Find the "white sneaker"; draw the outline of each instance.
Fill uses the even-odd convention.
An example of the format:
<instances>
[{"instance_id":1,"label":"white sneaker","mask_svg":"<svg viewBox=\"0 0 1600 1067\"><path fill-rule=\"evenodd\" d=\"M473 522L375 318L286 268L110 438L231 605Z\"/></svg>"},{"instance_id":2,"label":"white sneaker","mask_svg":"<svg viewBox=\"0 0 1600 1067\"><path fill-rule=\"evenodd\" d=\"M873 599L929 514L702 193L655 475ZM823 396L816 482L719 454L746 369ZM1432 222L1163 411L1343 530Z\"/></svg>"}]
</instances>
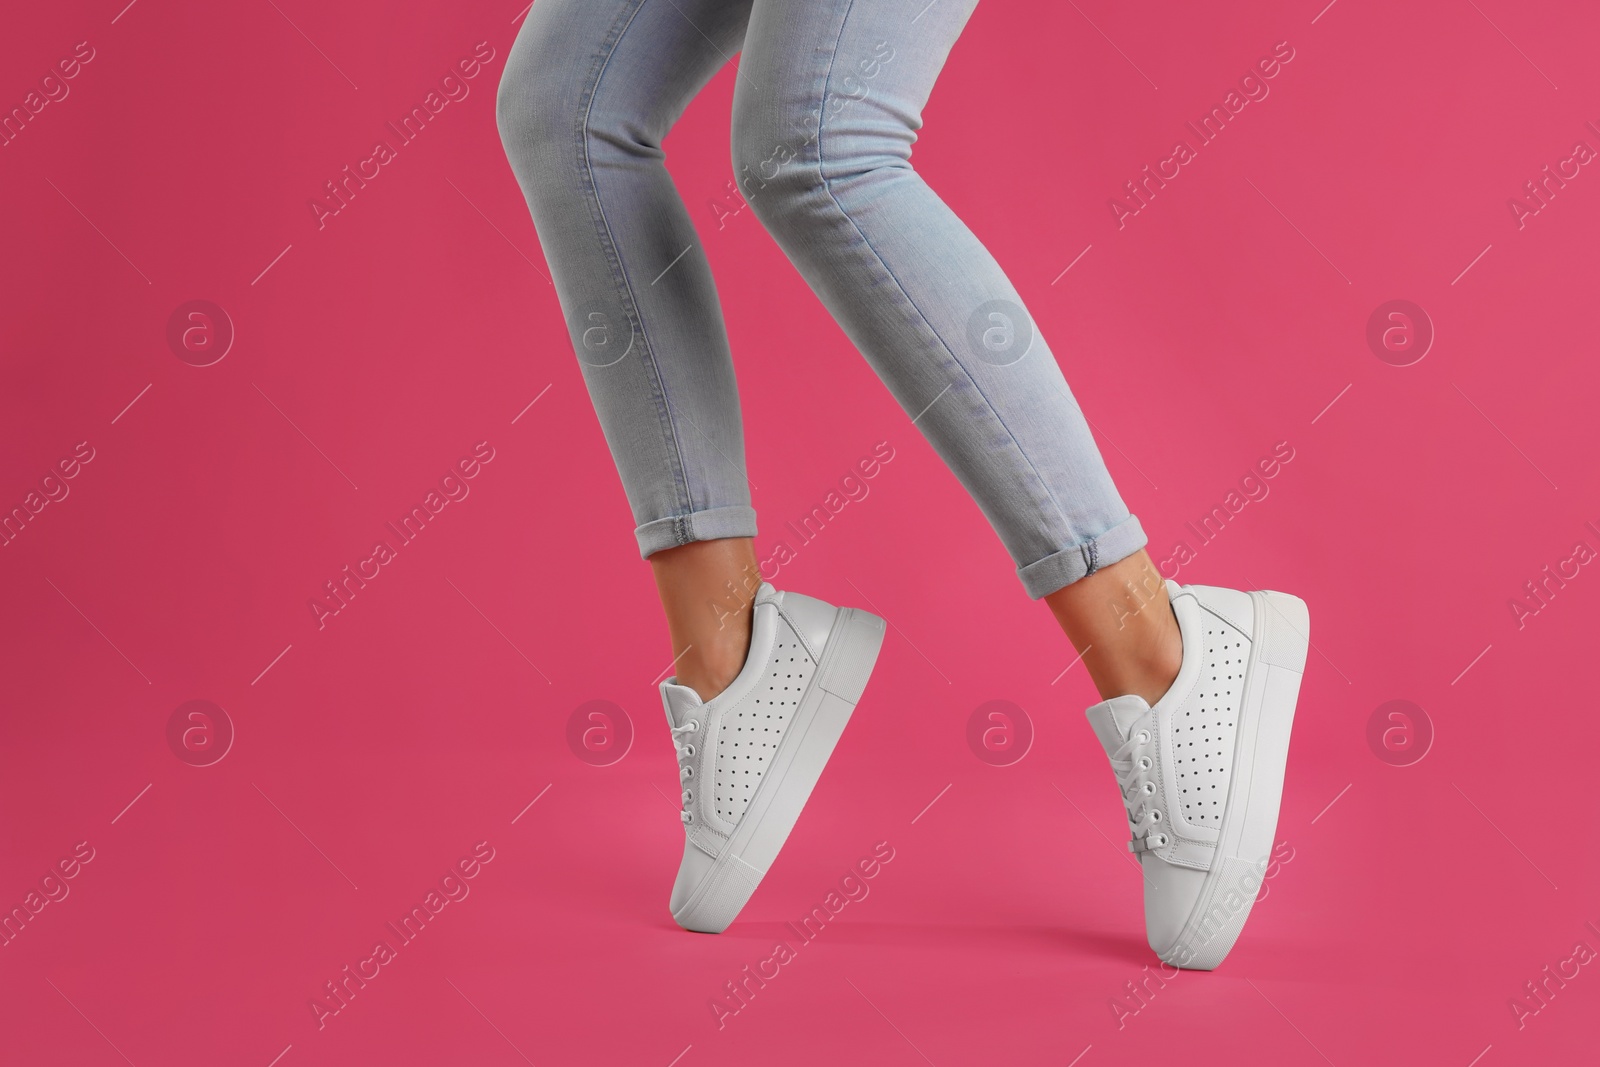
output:
<instances>
[{"instance_id":1,"label":"white sneaker","mask_svg":"<svg viewBox=\"0 0 1600 1067\"><path fill-rule=\"evenodd\" d=\"M1139 856L1144 876L1147 935L1150 946L1169 966L1213 970L1231 949L1247 919L1266 870L1277 823L1292 721L1308 648L1309 620L1306 604L1295 596L1273 591L1246 591L1166 582L1183 641L1183 661L1172 688L1151 708L1140 696L1120 696L1088 708L1087 716L1108 755L1124 796L1132 834L1129 850Z\"/></svg>"},{"instance_id":2,"label":"white sneaker","mask_svg":"<svg viewBox=\"0 0 1600 1067\"><path fill-rule=\"evenodd\" d=\"M686 845L669 904L675 920L685 929L711 933L723 932L748 901L789 835L867 683L884 638L884 620L862 610L834 607L814 598L778 591L763 581L754 600L751 643L745 666L729 687L707 703L672 677L660 686L680 766Z\"/></svg>"}]
</instances>

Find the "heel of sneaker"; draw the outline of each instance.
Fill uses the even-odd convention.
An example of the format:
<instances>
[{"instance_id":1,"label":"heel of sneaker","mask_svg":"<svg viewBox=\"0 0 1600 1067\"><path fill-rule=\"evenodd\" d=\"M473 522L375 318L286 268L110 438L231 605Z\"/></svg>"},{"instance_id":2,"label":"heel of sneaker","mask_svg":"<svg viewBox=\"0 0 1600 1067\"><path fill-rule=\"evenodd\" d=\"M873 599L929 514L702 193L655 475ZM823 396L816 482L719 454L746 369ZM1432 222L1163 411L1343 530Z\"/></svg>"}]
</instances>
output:
<instances>
[{"instance_id":1,"label":"heel of sneaker","mask_svg":"<svg viewBox=\"0 0 1600 1067\"><path fill-rule=\"evenodd\" d=\"M1304 601L1294 595L1273 591L1258 591L1251 594L1261 618L1261 641L1260 660L1264 663L1302 673L1308 652L1309 636L1309 611Z\"/></svg>"},{"instance_id":2,"label":"heel of sneaker","mask_svg":"<svg viewBox=\"0 0 1600 1067\"><path fill-rule=\"evenodd\" d=\"M885 634L885 623L882 618L860 609L842 608L838 613L828 644L839 642L837 650L828 662L825 675L817 682L821 688L853 705L858 703L877 660Z\"/></svg>"}]
</instances>

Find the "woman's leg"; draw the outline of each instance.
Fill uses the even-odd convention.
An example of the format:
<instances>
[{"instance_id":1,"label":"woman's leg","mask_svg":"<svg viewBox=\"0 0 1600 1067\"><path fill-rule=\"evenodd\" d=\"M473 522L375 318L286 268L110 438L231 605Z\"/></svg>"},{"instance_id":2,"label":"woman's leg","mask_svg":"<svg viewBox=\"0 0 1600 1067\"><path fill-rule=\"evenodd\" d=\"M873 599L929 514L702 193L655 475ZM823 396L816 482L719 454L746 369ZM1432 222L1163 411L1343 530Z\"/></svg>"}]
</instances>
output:
<instances>
[{"instance_id":1,"label":"woman's leg","mask_svg":"<svg viewBox=\"0 0 1600 1067\"><path fill-rule=\"evenodd\" d=\"M498 95L497 116L507 154L528 202L584 377L630 502L641 554L651 559L673 640L679 680L711 698L737 673L749 641L755 523L745 472L742 428L734 372L712 277L689 215L663 163L662 139L696 93L741 47L751 0L539 0L530 11L508 58Z\"/></svg>"},{"instance_id":2,"label":"woman's leg","mask_svg":"<svg viewBox=\"0 0 1600 1067\"><path fill-rule=\"evenodd\" d=\"M894 0L754 0L734 102L733 163L744 198L975 500L1007 546L1029 595L1047 598L1105 695L1164 692L1176 673L1178 631L1163 587L1145 553L1142 528L1123 504L1052 353L1010 282L988 251L910 166L911 148L933 83L975 5L975 0L947 0L926 6Z\"/></svg>"}]
</instances>

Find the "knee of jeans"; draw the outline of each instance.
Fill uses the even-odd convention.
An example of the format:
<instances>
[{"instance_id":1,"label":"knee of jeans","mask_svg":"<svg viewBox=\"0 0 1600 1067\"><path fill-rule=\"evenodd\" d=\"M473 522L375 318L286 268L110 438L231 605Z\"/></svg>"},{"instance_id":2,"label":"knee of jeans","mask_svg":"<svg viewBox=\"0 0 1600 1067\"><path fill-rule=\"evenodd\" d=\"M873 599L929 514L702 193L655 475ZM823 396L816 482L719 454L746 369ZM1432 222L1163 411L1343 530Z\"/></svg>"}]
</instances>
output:
<instances>
[{"instance_id":1,"label":"knee of jeans","mask_svg":"<svg viewBox=\"0 0 1600 1067\"><path fill-rule=\"evenodd\" d=\"M791 230L800 227L819 197L826 198L826 191L814 157L815 143L809 140L798 122L788 128L751 109L735 113L732 130L732 163L739 192L758 219L774 236L781 239Z\"/></svg>"},{"instance_id":2,"label":"knee of jeans","mask_svg":"<svg viewBox=\"0 0 1600 1067\"><path fill-rule=\"evenodd\" d=\"M569 138L577 117L565 102L558 82L543 74L535 74L516 62L517 58L514 51L496 91L496 124L505 151L514 171L525 180L531 177L541 163L548 163L559 150L559 143L563 136Z\"/></svg>"}]
</instances>

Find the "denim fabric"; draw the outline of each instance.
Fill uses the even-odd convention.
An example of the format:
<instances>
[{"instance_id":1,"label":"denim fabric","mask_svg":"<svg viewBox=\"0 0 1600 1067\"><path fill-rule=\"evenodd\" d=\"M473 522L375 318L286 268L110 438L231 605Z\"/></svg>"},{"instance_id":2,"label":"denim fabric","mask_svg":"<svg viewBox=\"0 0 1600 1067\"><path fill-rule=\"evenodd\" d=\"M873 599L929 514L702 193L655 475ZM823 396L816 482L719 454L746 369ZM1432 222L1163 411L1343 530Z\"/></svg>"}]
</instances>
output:
<instances>
[{"instance_id":1,"label":"denim fabric","mask_svg":"<svg viewBox=\"0 0 1600 1067\"><path fill-rule=\"evenodd\" d=\"M1012 557L1027 593L1037 599L1144 546L1142 527L1123 504L1051 351L994 258L913 169L909 160L928 94L977 0L536 0L510 52L498 93L497 117L508 158L527 199L586 383L629 499L642 555L698 540L755 535L735 375L712 275L691 219L663 164L662 139L700 88L739 52L731 138L733 173L752 210L984 512Z\"/></svg>"}]
</instances>

